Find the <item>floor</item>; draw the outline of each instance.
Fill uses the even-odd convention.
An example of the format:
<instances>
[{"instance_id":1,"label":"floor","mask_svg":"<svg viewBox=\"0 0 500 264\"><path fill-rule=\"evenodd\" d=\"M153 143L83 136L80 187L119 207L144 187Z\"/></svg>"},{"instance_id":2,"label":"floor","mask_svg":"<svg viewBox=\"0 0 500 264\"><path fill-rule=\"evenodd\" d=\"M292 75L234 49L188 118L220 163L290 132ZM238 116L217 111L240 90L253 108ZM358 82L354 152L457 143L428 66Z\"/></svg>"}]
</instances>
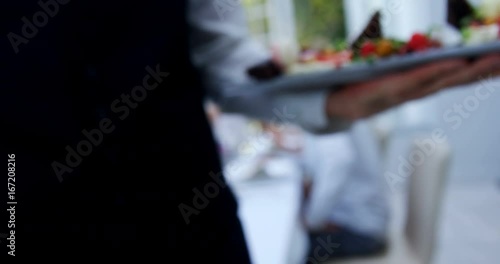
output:
<instances>
[{"instance_id":1,"label":"floor","mask_svg":"<svg viewBox=\"0 0 500 264\"><path fill-rule=\"evenodd\" d=\"M300 207L300 179L292 177L279 179L262 177L245 183L236 184L234 188L240 202L240 214L248 241L250 250L255 264L299 264L305 253L306 244L304 234L299 224L298 211ZM500 186L490 182L485 182L473 185L453 184L447 187L437 238L436 252L433 264L468 264L472 263L485 264L500 263L500 254L499 250L500 240ZM396 246L392 250L401 256L395 258L404 258L406 249L400 237L404 215L404 207L400 204L394 204L393 240ZM369 264L386 263L384 259L371 259L373 260L349 261L344 264L358 264L365 263ZM400 203L403 199L394 197L395 203Z\"/></svg>"},{"instance_id":2,"label":"floor","mask_svg":"<svg viewBox=\"0 0 500 264\"><path fill-rule=\"evenodd\" d=\"M500 186L492 181L478 184L450 186L445 198L445 206L442 214L441 227L441 231L438 239L437 252L435 260L436 264L452 264L472 263L487 264L500 263Z\"/></svg>"}]
</instances>

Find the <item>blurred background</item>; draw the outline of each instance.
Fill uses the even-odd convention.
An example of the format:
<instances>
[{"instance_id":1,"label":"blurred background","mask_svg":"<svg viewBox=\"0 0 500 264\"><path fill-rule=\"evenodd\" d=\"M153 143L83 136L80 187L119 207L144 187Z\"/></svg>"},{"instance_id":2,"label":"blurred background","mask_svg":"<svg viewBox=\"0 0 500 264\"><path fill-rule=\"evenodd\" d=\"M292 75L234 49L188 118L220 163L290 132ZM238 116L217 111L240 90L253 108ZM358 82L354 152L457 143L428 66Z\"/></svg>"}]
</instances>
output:
<instances>
[{"instance_id":1,"label":"blurred background","mask_svg":"<svg viewBox=\"0 0 500 264\"><path fill-rule=\"evenodd\" d=\"M500 124L496 115L500 112L500 92L494 92L495 87L500 87L500 79L484 79L475 84L445 91L438 94L397 108L357 123L348 131L331 135L314 136L289 122L270 124L237 115L221 113L214 104L206 106L223 156L225 173L239 200L240 214L254 263L261 264L324 263L317 259L307 259L311 230L323 227L327 223L366 233L383 241L383 247L367 257L363 253L325 263L382 263L489 264L500 263L500 156ZM339 50L360 33L376 11L381 12L384 35L408 40L414 32L426 32L433 27L446 24L447 1L423 0L241 0L241 4L245 11L251 36L287 64L294 63L305 49ZM475 92L480 86L492 91L487 98L479 100ZM351 247L350 241L337 244L338 250ZM330 249L322 248L328 254Z\"/></svg>"}]
</instances>

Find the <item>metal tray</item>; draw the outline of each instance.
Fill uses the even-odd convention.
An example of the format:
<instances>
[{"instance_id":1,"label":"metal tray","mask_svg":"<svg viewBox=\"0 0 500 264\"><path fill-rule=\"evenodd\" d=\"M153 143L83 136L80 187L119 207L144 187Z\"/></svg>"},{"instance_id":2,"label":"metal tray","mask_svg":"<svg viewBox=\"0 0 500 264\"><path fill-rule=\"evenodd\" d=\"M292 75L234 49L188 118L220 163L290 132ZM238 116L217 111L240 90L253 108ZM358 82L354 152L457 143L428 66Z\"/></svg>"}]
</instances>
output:
<instances>
[{"instance_id":1,"label":"metal tray","mask_svg":"<svg viewBox=\"0 0 500 264\"><path fill-rule=\"evenodd\" d=\"M457 58L473 59L479 56L494 53L500 53L500 41L496 41L491 43L471 46L460 46L456 47L435 49L422 52L414 53L407 55L393 56L386 59L382 59L371 62L355 63L340 69L322 70L316 72L282 76L269 81L255 82L231 89L226 90L226 97L239 96L258 93L289 92L296 92L311 91L317 89L334 89L341 85L365 81L394 72L411 69L424 64L433 62L444 59Z\"/></svg>"}]
</instances>

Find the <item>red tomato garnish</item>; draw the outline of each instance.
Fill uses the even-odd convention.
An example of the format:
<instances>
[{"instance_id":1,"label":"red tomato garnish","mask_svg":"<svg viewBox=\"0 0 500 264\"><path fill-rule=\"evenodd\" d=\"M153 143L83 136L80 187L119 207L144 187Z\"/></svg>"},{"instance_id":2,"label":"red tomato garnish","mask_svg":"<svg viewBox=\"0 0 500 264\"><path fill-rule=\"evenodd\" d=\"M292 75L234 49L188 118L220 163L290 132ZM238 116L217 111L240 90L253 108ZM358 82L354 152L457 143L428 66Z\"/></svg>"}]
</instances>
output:
<instances>
[{"instance_id":1,"label":"red tomato garnish","mask_svg":"<svg viewBox=\"0 0 500 264\"><path fill-rule=\"evenodd\" d=\"M428 37L420 33L417 33L413 35L409 43L408 44L408 48L412 51L420 51L425 50L431 46L431 42Z\"/></svg>"},{"instance_id":2,"label":"red tomato garnish","mask_svg":"<svg viewBox=\"0 0 500 264\"><path fill-rule=\"evenodd\" d=\"M377 46L376 44L370 41L366 41L362 46L360 51L360 55L363 57L368 57L376 54Z\"/></svg>"}]
</instances>

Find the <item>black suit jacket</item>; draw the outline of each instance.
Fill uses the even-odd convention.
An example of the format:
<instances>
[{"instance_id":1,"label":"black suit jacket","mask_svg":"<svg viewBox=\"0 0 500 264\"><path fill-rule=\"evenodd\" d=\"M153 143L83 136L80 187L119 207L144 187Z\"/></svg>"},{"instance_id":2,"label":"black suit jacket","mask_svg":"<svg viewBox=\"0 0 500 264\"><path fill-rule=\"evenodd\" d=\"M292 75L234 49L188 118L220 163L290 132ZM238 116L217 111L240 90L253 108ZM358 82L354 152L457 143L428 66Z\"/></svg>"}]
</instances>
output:
<instances>
[{"instance_id":1,"label":"black suit jacket","mask_svg":"<svg viewBox=\"0 0 500 264\"><path fill-rule=\"evenodd\" d=\"M67 256L106 254L116 256L160 256L170 258L181 255L187 263L212 260L219 263L246 263L248 257L236 213L236 204L230 190L221 176L221 169L213 138L202 107L204 92L197 72L190 61L186 17L186 0L107 1L45 0L5 0L0 3L1 39L0 105L2 130L1 148L5 164L9 153L16 154L16 254L20 256L36 255ZM3 223L1 233L7 233L11 231Z\"/></svg>"}]
</instances>

